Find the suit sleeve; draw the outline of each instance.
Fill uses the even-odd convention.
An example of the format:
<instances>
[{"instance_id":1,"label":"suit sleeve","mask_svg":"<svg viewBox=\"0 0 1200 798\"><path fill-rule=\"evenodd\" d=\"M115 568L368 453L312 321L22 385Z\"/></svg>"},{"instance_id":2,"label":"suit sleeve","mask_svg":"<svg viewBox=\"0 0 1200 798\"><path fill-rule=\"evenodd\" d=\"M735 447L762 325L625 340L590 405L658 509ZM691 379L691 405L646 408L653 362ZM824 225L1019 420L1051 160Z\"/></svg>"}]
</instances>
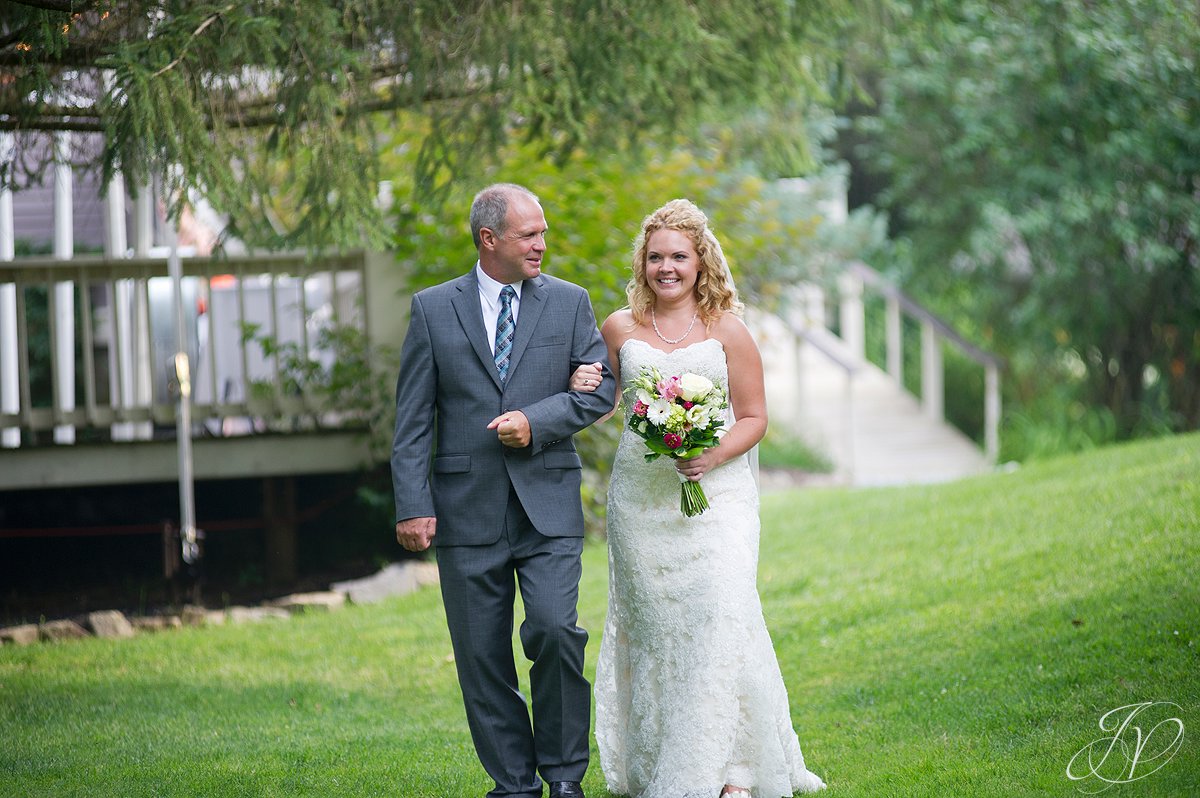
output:
<instances>
[{"instance_id":1,"label":"suit sleeve","mask_svg":"<svg viewBox=\"0 0 1200 798\"><path fill-rule=\"evenodd\" d=\"M529 420L531 431L531 448L534 452L568 437L592 424L612 409L616 390L615 379L608 363L607 348L598 329L592 307L586 291L580 289L572 340L571 365L572 371L582 364L598 362L602 364L603 380L595 392L581 392L567 391L555 394L521 409Z\"/></svg>"},{"instance_id":2,"label":"suit sleeve","mask_svg":"<svg viewBox=\"0 0 1200 798\"><path fill-rule=\"evenodd\" d=\"M420 298L417 294L412 301L409 325L402 348L396 395L396 418L391 459L391 466L397 521L418 517L431 517L435 515L429 476L433 445L437 374L429 331Z\"/></svg>"}]
</instances>

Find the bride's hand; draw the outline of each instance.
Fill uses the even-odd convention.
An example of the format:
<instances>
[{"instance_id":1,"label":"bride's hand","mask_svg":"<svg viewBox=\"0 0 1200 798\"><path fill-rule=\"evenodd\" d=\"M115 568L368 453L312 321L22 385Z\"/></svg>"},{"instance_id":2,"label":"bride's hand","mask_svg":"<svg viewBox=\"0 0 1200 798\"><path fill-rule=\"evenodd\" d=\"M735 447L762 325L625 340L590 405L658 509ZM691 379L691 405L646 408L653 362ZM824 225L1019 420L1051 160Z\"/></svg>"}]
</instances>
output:
<instances>
[{"instance_id":1,"label":"bride's hand","mask_svg":"<svg viewBox=\"0 0 1200 798\"><path fill-rule=\"evenodd\" d=\"M697 457L688 459L676 459L675 464L677 471L691 481L699 481L702 477L720 464L714 449L710 448Z\"/></svg>"},{"instance_id":2,"label":"bride's hand","mask_svg":"<svg viewBox=\"0 0 1200 798\"><path fill-rule=\"evenodd\" d=\"M602 381L602 364L598 362L590 364L582 364L575 371L569 381L570 390L580 392L594 392Z\"/></svg>"}]
</instances>

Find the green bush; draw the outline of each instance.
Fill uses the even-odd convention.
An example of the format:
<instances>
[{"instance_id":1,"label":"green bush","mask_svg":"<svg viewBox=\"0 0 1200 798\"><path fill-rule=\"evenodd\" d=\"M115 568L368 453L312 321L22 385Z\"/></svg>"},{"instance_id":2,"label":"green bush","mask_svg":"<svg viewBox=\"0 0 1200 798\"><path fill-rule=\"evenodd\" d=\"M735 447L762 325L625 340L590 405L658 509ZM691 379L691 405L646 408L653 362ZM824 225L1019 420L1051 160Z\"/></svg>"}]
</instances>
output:
<instances>
[{"instance_id":1,"label":"green bush","mask_svg":"<svg viewBox=\"0 0 1200 798\"><path fill-rule=\"evenodd\" d=\"M758 458L760 467L767 469L785 469L811 473L832 473L834 467L829 458L809 445L801 438L786 432L781 432L772 426L758 446Z\"/></svg>"}]
</instances>

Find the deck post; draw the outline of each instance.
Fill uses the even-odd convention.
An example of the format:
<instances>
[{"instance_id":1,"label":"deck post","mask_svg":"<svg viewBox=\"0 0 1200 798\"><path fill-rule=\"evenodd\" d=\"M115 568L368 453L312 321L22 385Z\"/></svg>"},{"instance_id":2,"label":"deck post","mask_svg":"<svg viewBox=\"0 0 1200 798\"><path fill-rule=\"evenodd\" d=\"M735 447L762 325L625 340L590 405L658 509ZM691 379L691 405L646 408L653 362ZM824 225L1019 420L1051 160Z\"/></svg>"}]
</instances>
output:
<instances>
[{"instance_id":1,"label":"deck post","mask_svg":"<svg viewBox=\"0 0 1200 798\"><path fill-rule=\"evenodd\" d=\"M922 320L921 359L922 388L921 405L927 417L940 421L944 419L944 382L943 363L940 338L932 321Z\"/></svg>"},{"instance_id":2,"label":"deck post","mask_svg":"<svg viewBox=\"0 0 1200 798\"><path fill-rule=\"evenodd\" d=\"M894 295L888 295L885 300L886 306L886 316L885 320L886 334L886 368L889 375L898 385L903 386L903 335L902 314L899 300Z\"/></svg>"},{"instance_id":3,"label":"deck post","mask_svg":"<svg viewBox=\"0 0 1200 798\"><path fill-rule=\"evenodd\" d=\"M990 363L986 366L985 375L985 453L990 464L995 465L999 458L999 429L1001 413L1001 398L999 370L996 364Z\"/></svg>"},{"instance_id":4,"label":"deck post","mask_svg":"<svg viewBox=\"0 0 1200 798\"><path fill-rule=\"evenodd\" d=\"M52 339L56 412L65 415L75 410L75 335L74 282L62 281L51 285ZM71 260L74 254L73 235L73 195L72 172L70 162L71 134L68 130L54 133L55 162L54 167L54 257L59 260ZM69 423L58 423L52 433L56 444L71 444L75 443L75 427Z\"/></svg>"},{"instance_id":5,"label":"deck post","mask_svg":"<svg viewBox=\"0 0 1200 798\"><path fill-rule=\"evenodd\" d=\"M19 390L16 285L12 283L0 284L0 413L18 413L20 409ZM15 256L15 235L13 215L12 191L6 187L0 187L0 261L12 261ZM15 147L13 133L0 132L0 161L9 162L14 157ZM2 428L0 432L0 448L17 448L20 444L20 428Z\"/></svg>"},{"instance_id":6,"label":"deck post","mask_svg":"<svg viewBox=\"0 0 1200 798\"><path fill-rule=\"evenodd\" d=\"M263 514L265 525L266 576L269 584L277 586L292 583L297 577L297 533L295 503L295 478L290 476L278 477L263 478Z\"/></svg>"},{"instance_id":7,"label":"deck post","mask_svg":"<svg viewBox=\"0 0 1200 798\"><path fill-rule=\"evenodd\" d=\"M838 286L840 295L839 324L842 339L849 349L852 356L859 362L865 359L865 327L863 298L864 284L862 278L850 272L843 272L838 279Z\"/></svg>"}]
</instances>

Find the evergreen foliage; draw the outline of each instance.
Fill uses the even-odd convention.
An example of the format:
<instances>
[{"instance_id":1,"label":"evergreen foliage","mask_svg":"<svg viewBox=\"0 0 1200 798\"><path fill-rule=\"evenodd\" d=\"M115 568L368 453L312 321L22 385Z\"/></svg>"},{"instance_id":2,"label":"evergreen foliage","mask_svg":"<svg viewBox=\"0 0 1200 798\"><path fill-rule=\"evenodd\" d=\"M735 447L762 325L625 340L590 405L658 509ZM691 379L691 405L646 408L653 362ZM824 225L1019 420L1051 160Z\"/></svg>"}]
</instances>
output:
<instances>
[{"instance_id":1,"label":"evergreen foliage","mask_svg":"<svg viewBox=\"0 0 1200 798\"><path fill-rule=\"evenodd\" d=\"M131 187L166 175L169 197L194 188L231 217L231 233L260 244L380 244L385 236L375 201L379 177L378 144L402 110L426 123L416 139L415 185L424 197L435 196L463 173L480 168L510 139L538 143L544 156L563 159L580 150L608 151L654 134L699 131L703 122L745 109L797 104L826 81L837 56L836 37L854 0L796 4L785 0L740 0L722 3L550 0L516 3L357 0L305 3L154 0L27 0L7 4L0 28L0 129L18 133L18 161L0 172L4 184L40 176L47 148L23 145L40 132L66 130L103 133L105 145L94 162L108 178L119 168ZM795 153L801 130L774 131Z\"/></svg>"},{"instance_id":2,"label":"evergreen foliage","mask_svg":"<svg viewBox=\"0 0 1200 798\"><path fill-rule=\"evenodd\" d=\"M908 9L877 66L880 104L872 125L871 161L891 180L884 198L912 246L905 285L1005 356L1012 366L1013 405L1063 418L1069 428L1100 413L1098 428L1118 437L1200 426L1200 84L1197 78L1200 26L1195 4L1176 0L1002 3L972 1L959 3L896 3Z\"/></svg>"}]
</instances>

